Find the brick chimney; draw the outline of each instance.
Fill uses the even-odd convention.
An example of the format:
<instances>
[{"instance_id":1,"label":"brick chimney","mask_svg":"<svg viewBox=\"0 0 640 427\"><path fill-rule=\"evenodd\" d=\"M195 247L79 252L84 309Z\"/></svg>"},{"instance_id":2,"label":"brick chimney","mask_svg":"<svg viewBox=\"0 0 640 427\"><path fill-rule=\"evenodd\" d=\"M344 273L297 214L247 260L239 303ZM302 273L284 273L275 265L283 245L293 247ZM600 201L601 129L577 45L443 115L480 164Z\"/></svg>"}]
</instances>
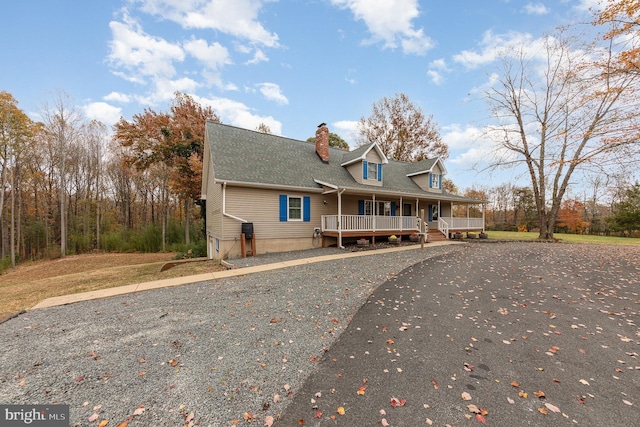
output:
<instances>
[{"instance_id":1,"label":"brick chimney","mask_svg":"<svg viewBox=\"0 0 640 427\"><path fill-rule=\"evenodd\" d=\"M316 131L316 152L320 158L323 162L328 163L329 157L329 131L325 123L321 123Z\"/></svg>"}]
</instances>

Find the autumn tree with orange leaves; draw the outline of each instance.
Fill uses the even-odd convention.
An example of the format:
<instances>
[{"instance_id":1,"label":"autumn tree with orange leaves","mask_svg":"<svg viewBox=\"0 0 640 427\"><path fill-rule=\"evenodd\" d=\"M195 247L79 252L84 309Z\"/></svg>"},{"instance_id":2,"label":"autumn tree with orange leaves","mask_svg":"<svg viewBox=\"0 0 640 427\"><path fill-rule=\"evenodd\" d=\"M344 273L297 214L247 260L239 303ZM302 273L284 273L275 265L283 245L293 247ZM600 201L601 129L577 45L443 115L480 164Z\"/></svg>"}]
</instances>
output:
<instances>
[{"instance_id":1,"label":"autumn tree with orange leaves","mask_svg":"<svg viewBox=\"0 0 640 427\"><path fill-rule=\"evenodd\" d=\"M190 244L189 227L190 206L200 195L205 125L207 121L219 122L219 118L210 107L205 107L196 102L191 96L177 92L169 113L159 113L147 108L142 114L135 114L130 122L122 118L115 126L114 140L125 149L125 161L140 170L161 165L168 173L168 184L174 192L178 194L184 202L186 222L185 231L185 243ZM163 247L166 234L166 213L163 213Z\"/></svg>"},{"instance_id":2,"label":"autumn tree with orange leaves","mask_svg":"<svg viewBox=\"0 0 640 427\"><path fill-rule=\"evenodd\" d=\"M612 58L616 72L623 73L640 74L640 2L637 0L609 0L606 4L603 10L596 14L594 25L605 27L604 39L610 41L615 48L615 54Z\"/></svg>"},{"instance_id":3,"label":"autumn tree with orange leaves","mask_svg":"<svg viewBox=\"0 0 640 427\"><path fill-rule=\"evenodd\" d=\"M583 203L573 199L568 199L563 202L559 212L557 226L558 228L562 228L569 232L576 234L582 233L590 224L585 219L585 207Z\"/></svg>"},{"instance_id":4,"label":"autumn tree with orange leaves","mask_svg":"<svg viewBox=\"0 0 640 427\"><path fill-rule=\"evenodd\" d=\"M384 154L390 159L408 162L423 160L427 158L440 157L444 159L448 158L448 146L442 141L438 126L431 115L426 116L419 106L415 105L406 94L400 93L391 98L385 97L373 104L371 117L360 119L357 130L358 134L356 144L360 146L377 142Z\"/></svg>"}]
</instances>

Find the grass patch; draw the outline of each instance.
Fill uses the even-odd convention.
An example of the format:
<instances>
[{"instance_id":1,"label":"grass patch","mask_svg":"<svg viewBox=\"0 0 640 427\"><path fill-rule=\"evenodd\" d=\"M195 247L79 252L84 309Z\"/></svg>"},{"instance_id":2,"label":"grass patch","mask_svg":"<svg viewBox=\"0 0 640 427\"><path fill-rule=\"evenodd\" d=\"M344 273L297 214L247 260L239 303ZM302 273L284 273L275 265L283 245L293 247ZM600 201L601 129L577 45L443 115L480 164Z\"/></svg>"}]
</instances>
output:
<instances>
[{"instance_id":1,"label":"grass patch","mask_svg":"<svg viewBox=\"0 0 640 427\"><path fill-rule=\"evenodd\" d=\"M554 233L554 237L563 243L585 244L604 245L629 246L640 246L640 239L634 238L611 236L583 235L575 234ZM532 241L538 238L538 232L520 232L498 231L487 231L489 239L525 241Z\"/></svg>"},{"instance_id":2,"label":"grass patch","mask_svg":"<svg viewBox=\"0 0 640 427\"><path fill-rule=\"evenodd\" d=\"M176 256L172 252L162 254L108 254L71 256L59 260L30 262L20 265L14 270L10 269L0 276L0 293L3 303L0 307L0 319L21 310L28 309L47 298L121 286L157 280L223 270L217 261L201 261L184 263L163 272L159 271L165 263L172 261Z\"/></svg>"}]
</instances>

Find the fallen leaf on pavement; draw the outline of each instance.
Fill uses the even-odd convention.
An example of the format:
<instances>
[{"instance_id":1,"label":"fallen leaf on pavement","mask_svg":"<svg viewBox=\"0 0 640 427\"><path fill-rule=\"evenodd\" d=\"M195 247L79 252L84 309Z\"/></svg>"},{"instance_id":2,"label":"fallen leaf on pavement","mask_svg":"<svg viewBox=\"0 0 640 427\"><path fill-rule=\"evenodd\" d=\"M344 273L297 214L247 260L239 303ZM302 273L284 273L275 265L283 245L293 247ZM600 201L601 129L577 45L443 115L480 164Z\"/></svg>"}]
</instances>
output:
<instances>
[{"instance_id":1,"label":"fallen leaf on pavement","mask_svg":"<svg viewBox=\"0 0 640 427\"><path fill-rule=\"evenodd\" d=\"M345 410L344 407L338 407L336 412L340 415L344 415L345 414Z\"/></svg>"},{"instance_id":2,"label":"fallen leaf on pavement","mask_svg":"<svg viewBox=\"0 0 640 427\"><path fill-rule=\"evenodd\" d=\"M472 398L471 395L467 392L463 392L461 395L462 400L468 401L473 399Z\"/></svg>"},{"instance_id":3,"label":"fallen leaf on pavement","mask_svg":"<svg viewBox=\"0 0 640 427\"><path fill-rule=\"evenodd\" d=\"M264 422L264 427L272 427L272 426L274 422L274 417L272 416L266 416Z\"/></svg>"},{"instance_id":4,"label":"fallen leaf on pavement","mask_svg":"<svg viewBox=\"0 0 640 427\"><path fill-rule=\"evenodd\" d=\"M553 412L558 413L560 412L560 409L554 405L549 403L545 403L545 407Z\"/></svg>"}]
</instances>

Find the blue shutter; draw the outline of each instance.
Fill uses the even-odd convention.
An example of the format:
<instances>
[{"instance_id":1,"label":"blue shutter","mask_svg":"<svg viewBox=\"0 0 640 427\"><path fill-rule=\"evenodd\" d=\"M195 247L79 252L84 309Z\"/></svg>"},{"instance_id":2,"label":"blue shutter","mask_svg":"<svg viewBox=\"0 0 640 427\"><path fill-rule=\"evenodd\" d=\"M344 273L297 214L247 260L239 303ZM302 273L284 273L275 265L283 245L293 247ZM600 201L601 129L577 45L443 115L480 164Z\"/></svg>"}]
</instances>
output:
<instances>
[{"instance_id":1,"label":"blue shutter","mask_svg":"<svg viewBox=\"0 0 640 427\"><path fill-rule=\"evenodd\" d=\"M363 166L363 179L366 180L368 179L368 162L366 161L364 161L362 162Z\"/></svg>"},{"instance_id":2,"label":"blue shutter","mask_svg":"<svg viewBox=\"0 0 640 427\"><path fill-rule=\"evenodd\" d=\"M287 195L280 194L279 199L279 204L280 202L279 211L280 221L282 222L286 222L288 217L288 200Z\"/></svg>"},{"instance_id":3,"label":"blue shutter","mask_svg":"<svg viewBox=\"0 0 640 427\"><path fill-rule=\"evenodd\" d=\"M305 196L304 198L303 196L303 221L306 222L310 222L310 198L309 196Z\"/></svg>"},{"instance_id":4,"label":"blue shutter","mask_svg":"<svg viewBox=\"0 0 640 427\"><path fill-rule=\"evenodd\" d=\"M391 202L391 216L396 216L396 204L395 202Z\"/></svg>"},{"instance_id":5,"label":"blue shutter","mask_svg":"<svg viewBox=\"0 0 640 427\"><path fill-rule=\"evenodd\" d=\"M363 215L365 214L364 207L364 200L358 200L358 215Z\"/></svg>"},{"instance_id":6,"label":"blue shutter","mask_svg":"<svg viewBox=\"0 0 640 427\"><path fill-rule=\"evenodd\" d=\"M429 176L429 188L433 188L432 184L433 182L433 174L432 172Z\"/></svg>"},{"instance_id":7,"label":"blue shutter","mask_svg":"<svg viewBox=\"0 0 640 427\"><path fill-rule=\"evenodd\" d=\"M431 222L433 221L433 205L428 205L428 221Z\"/></svg>"},{"instance_id":8,"label":"blue shutter","mask_svg":"<svg viewBox=\"0 0 640 427\"><path fill-rule=\"evenodd\" d=\"M380 163L378 163L377 167L378 181L382 182L382 164Z\"/></svg>"},{"instance_id":9,"label":"blue shutter","mask_svg":"<svg viewBox=\"0 0 640 427\"><path fill-rule=\"evenodd\" d=\"M439 175L439 184L438 188L441 189L442 189L442 175Z\"/></svg>"}]
</instances>

